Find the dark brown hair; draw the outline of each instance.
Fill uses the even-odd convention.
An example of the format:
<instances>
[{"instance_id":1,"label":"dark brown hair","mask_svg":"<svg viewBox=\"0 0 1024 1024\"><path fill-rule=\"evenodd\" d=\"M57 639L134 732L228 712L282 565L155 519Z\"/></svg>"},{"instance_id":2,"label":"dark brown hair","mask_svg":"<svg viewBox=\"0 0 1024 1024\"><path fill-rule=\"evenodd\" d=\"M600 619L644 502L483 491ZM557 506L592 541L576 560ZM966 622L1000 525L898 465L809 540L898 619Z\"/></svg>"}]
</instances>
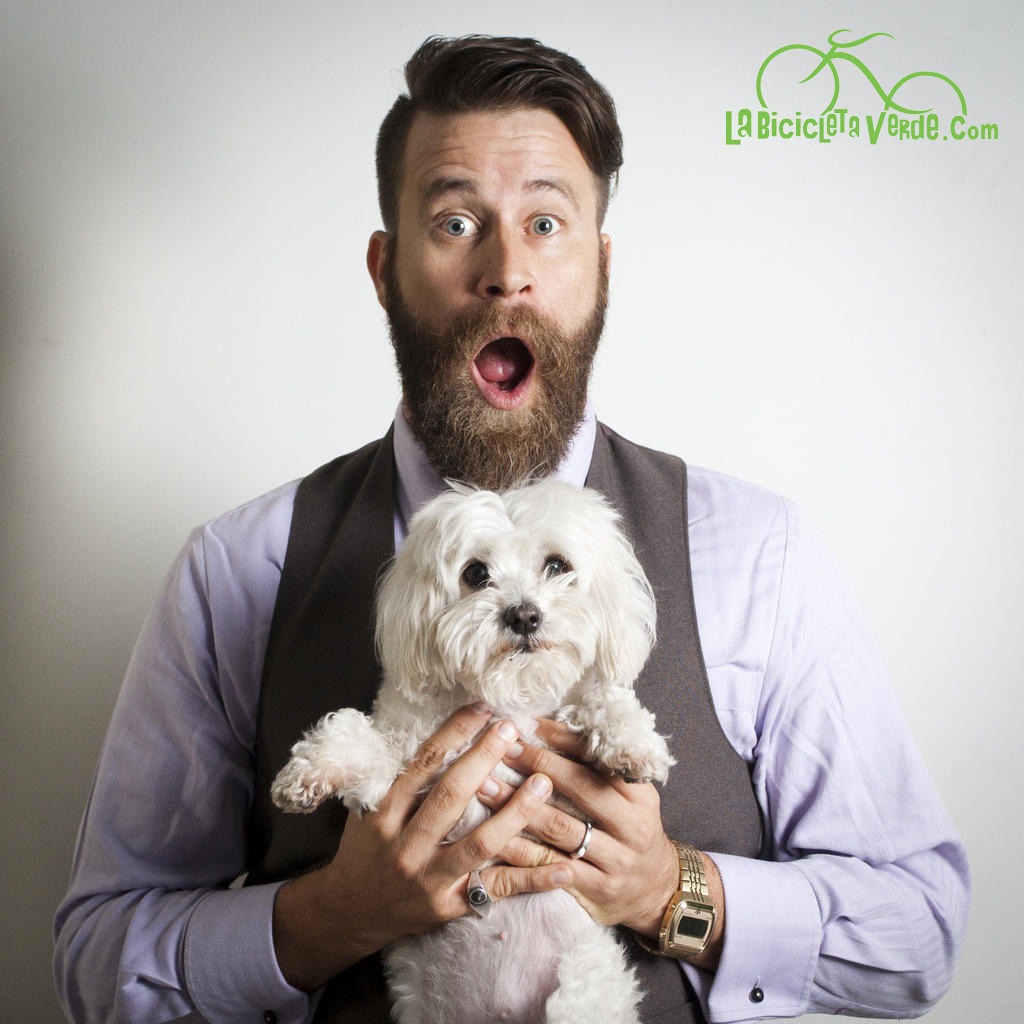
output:
<instances>
[{"instance_id":1,"label":"dark brown hair","mask_svg":"<svg viewBox=\"0 0 1024 1024\"><path fill-rule=\"evenodd\" d=\"M431 37L424 41L405 66L408 93L399 96L385 117L378 134L376 156L379 202L385 227L390 233L396 231L401 162L412 121L416 112L457 113L537 107L554 113L565 124L598 182L598 221L602 221L622 160L622 139L612 98L579 61L534 39L470 35L456 38Z\"/></svg>"}]
</instances>

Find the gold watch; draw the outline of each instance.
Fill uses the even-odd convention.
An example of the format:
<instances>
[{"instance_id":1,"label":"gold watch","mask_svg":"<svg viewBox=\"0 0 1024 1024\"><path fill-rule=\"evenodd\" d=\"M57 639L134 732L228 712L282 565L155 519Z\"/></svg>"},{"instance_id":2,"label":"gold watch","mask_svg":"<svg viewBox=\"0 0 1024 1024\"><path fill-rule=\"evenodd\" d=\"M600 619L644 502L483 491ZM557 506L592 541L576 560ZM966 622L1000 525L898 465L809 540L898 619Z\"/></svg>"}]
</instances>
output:
<instances>
[{"instance_id":1,"label":"gold watch","mask_svg":"<svg viewBox=\"0 0 1024 1024\"><path fill-rule=\"evenodd\" d=\"M716 919L716 908L709 902L707 882L700 854L692 845L672 840L679 858L680 870L679 887L670 900L663 917L656 946L640 934L636 936L641 947L653 954L674 958L695 956L704 951L713 933Z\"/></svg>"}]
</instances>

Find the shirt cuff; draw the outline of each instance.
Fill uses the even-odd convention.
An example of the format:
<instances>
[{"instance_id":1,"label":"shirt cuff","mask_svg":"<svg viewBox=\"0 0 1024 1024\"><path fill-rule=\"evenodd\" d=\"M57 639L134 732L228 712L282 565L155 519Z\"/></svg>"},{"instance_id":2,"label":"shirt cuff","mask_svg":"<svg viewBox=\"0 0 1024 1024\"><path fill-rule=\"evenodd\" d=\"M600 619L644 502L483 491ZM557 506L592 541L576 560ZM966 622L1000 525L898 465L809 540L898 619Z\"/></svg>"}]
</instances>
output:
<instances>
[{"instance_id":1,"label":"shirt cuff","mask_svg":"<svg viewBox=\"0 0 1024 1024\"><path fill-rule=\"evenodd\" d=\"M719 966L713 975L683 963L712 1024L729 1024L771 1017L795 1017L805 1012L822 938L822 928L817 900L807 878L792 865L710 853L722 877L726 908L725 938Z\"/></svg>"},{"instance_id":2,"label":"shirt cuff","mask_svg":"<svg viewBox=\"0 0 1024 1024\"><path fill-rule=\"evenodd\" d=\"M210 893L193 910L184 940L183 965L189 995L198 1012L211 1024L250 1024L254 1020L276 1020L277 1024L305 1024L315 1005L308 994L289 985L281 973L274 950L272 924L274 903L280 883Z\"/></svg>"}]
</instances>

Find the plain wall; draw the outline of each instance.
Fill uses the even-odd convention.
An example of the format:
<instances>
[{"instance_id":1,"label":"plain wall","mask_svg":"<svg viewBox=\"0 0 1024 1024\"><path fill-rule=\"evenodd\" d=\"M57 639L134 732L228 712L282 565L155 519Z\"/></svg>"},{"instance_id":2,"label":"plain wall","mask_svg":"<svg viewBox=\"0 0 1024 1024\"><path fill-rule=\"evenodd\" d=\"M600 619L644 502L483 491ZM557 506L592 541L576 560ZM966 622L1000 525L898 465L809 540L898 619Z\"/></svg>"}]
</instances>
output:
<instances>
[{"instance_id":1,"label":"plain wall","mask_svg":"<svg viewBox=\"0 0 1024 1024\"><path fill-rule=\"evenodd\" d=\"M63 890L98 748L135 635L171 559L192 526L384 432L399 397L382 318L363 265L367 236L378 227L371 154L377 125L401 85L401 65L426 34L527 33L577 54L616 97L626 140L626 166L606 224L614 239L611 315L592 390L599 415L629 437L786 493L804 507L842 556L875 625L912 727L972 855L976 897L963 964L952 992L931 1017L936 1023L1017 1020L1023 910L1018 860L1022 548L1021 143L1021 6L1008 0L833 3L537 2L486 8L466 1L397 3L8 1L0 7L0 328L2 571L0 742L3 776L0 1022L58 1021L50 979L50 918ZM725 111L758 107L753 84L761 60L785 43L820 43L836 28L892 33L857 50L884 84L916 69L943 71L963 88L971 122L999 123L998 142L761 140L725 145ZM852 67L843 70L843 104L876 115L881 104ZM813 113L825 77L774 95Z\"/></svg>"}]
</instances>

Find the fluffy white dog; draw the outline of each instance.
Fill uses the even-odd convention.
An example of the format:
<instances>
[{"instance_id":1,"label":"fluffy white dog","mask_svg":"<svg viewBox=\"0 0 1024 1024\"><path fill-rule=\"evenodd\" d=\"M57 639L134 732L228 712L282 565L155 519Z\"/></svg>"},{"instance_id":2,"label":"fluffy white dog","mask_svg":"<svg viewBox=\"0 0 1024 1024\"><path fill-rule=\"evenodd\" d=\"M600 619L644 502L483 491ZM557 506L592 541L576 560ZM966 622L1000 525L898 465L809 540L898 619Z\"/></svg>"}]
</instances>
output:
<instances>
[{"instance_id":1,"label":"fluffy white dog","mask_svg":"<svg viewBox=\"0 0 1024 1024\"><path fill-rule=\"evenodd\" d=\"M610 506L598 493L547 480L499 494L460 487L431 501L412 520L405 545L382 580L377 601L377 644L385 676L371 717L347 708L327 715L293 747L291 759L273 783L273 800L285 810L311 811L329 795L340 796L351 811L374 810L415 751L455 709L478 700L515 724L525 739L534 739L537 717L555 717L585 737L589 763L630 780L665 780L672 760L651 714L640 705L632 686L651 649L656 626L653 592ZM557 891L519 896L490 904L488 916L467 915L429 934L400 940L385 951L384 962L395 1018L402 1024L470 1024L499 1021L557 1024L626 1024L637 1019L638 985L613 932L593 921L568 893ZM474 798L449 840L463 836L491 813ZM523 778L501 764L504 779L517 785Z\"/></svg>"}]
</instances>

